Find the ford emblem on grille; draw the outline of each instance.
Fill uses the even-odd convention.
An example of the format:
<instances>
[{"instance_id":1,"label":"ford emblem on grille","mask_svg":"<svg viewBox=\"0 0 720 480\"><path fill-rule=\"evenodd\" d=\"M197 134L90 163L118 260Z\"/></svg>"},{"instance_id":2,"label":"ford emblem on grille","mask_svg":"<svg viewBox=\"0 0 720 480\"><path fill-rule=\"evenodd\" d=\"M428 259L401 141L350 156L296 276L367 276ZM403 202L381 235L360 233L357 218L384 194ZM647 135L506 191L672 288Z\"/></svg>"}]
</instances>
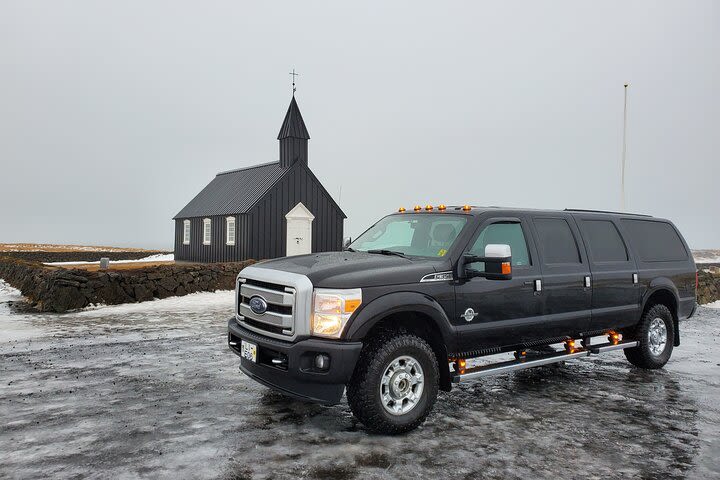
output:
<instances>
[{"instance_id":1,"label":"ford emblem on grille","mask_svg":"<svg viewBox=\"0 0 720 480\"><path fill-rule=\"evenodd\" d=\"M264 314L267 311L268 305L266 301L263 297L259 296L252 296L249 301L248 304L253 313L260 315Z\"/></svg>"}]
</instances>

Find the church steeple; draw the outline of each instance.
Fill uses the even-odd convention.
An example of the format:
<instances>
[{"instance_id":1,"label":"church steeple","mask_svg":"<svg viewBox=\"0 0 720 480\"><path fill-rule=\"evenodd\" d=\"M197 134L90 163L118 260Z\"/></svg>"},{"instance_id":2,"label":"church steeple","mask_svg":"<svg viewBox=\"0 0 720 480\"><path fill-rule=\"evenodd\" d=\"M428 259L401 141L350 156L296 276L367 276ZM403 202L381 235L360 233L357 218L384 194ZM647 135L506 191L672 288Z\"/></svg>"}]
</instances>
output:
<instances>
[{"instance_id":1,"label":"church steeple","mask_svg":"<svg viewBox=\"0 0 720 480\"><path fill-rule=\"evenodd\" d=\"M281 167L286 168L290 167L297 161L301 161L307 164L308 160L308 141L310 137L295 99L293 95L278 136L280 151L280 163Z\"/></svg>"}]
</instances>

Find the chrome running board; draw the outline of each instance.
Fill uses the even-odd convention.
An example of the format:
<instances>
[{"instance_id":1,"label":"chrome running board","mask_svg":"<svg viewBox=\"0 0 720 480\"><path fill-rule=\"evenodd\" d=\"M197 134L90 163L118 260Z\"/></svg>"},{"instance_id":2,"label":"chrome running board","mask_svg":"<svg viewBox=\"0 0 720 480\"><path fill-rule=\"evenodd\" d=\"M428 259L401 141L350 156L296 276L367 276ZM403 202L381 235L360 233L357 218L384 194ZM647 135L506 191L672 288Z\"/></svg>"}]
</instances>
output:
<instances>
[{"instance_id":1,"label":"chrome running board","mask_svg":"<svg viewBox=\"0 0 720 480\"><path fill-rule=\"evenodd\" d=\"M464 380L477 378L517 371L539 366L547 365L577 358L612 351L635 347L638 345L638 341L628 341L615 344L611 343L592 345L587 348L580 348L570 353L563 351L535 357L531 357L523 356L518 359L470 368L466 369L463 373L452 372L452 383L459 383Z\"/></svg>"}]
</instances>

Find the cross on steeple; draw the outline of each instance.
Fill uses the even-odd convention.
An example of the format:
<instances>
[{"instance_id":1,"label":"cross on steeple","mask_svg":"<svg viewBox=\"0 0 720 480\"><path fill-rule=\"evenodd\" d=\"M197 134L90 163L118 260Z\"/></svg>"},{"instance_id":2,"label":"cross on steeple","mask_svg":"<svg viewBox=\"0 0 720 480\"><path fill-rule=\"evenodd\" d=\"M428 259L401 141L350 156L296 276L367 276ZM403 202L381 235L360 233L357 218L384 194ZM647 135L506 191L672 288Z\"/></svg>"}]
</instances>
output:
<instances>
[{"instance_id":1,"label":"cross on steeple","mask_svg":"<svg viewBox=\"0 0 720 480\"><path fill-rule=\"evenodd\" d=\"M298 74L300 73L296 73L294 69L294 67L291 73L288 74L292 75L292 85L293 97L296 90L295 77L300 75Z\"/></svg>"}]
</instances>

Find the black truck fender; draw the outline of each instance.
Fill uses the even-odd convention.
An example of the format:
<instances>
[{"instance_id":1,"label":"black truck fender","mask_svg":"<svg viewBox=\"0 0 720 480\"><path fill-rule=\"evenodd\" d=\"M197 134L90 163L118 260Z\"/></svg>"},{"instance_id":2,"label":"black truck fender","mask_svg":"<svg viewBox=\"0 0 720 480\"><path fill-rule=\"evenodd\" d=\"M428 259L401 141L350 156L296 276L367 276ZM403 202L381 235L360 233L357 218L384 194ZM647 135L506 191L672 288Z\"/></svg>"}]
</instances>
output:
<instances>
[{"instance_id":1,"label":"black truck fender","mask_svg":"<svg viewBox=\"0 0 720 480\"><path fill-rule=\"evenodd\" d=\"M351 319L346 331L345 340L350 341L362 341L372 329L389 316L404 313L420 315L428 319L440 335L438 336L433 335L428 340L437 355L440 369L440 388L445 391L450 391L452 387L447 361L448 353L456 350L457 331L451 324L442 307L432 297L416 292L404 291L387 294L374 299L360 310Z\"/></svg>"},{"instance_id":2,"label":"black truck fender","mask_svg":"<svg viewBox=\"0 0 720 480\"><path fill-rule=\"evenodd\" d=\"M662 299L665 304L670 303L668 306L673 316L674 334L674 346L680 346L679 317L679 293L676 286L673 281L665 277L659 277L652 280L644 294L642 300L642 307L641 312L645 312L649 302Z\"/></svg>"},{"instance_id":3,"label":"black truck fender","mask_svg":"<svg viewBox=\"0 0 720 480\"><path fill-rule=\"evenodd\" d=\"M408 291L390 293L379 297L362 307L357 314L350 321L346 329L346 341L360 341L381 321L391 315L401 313L415 313L423 315L429 318L437 328L448 351L453 351L456 341L456 330L451 324L443 309L433 298L421 293Z\"/></svg>"}]
</instances>

